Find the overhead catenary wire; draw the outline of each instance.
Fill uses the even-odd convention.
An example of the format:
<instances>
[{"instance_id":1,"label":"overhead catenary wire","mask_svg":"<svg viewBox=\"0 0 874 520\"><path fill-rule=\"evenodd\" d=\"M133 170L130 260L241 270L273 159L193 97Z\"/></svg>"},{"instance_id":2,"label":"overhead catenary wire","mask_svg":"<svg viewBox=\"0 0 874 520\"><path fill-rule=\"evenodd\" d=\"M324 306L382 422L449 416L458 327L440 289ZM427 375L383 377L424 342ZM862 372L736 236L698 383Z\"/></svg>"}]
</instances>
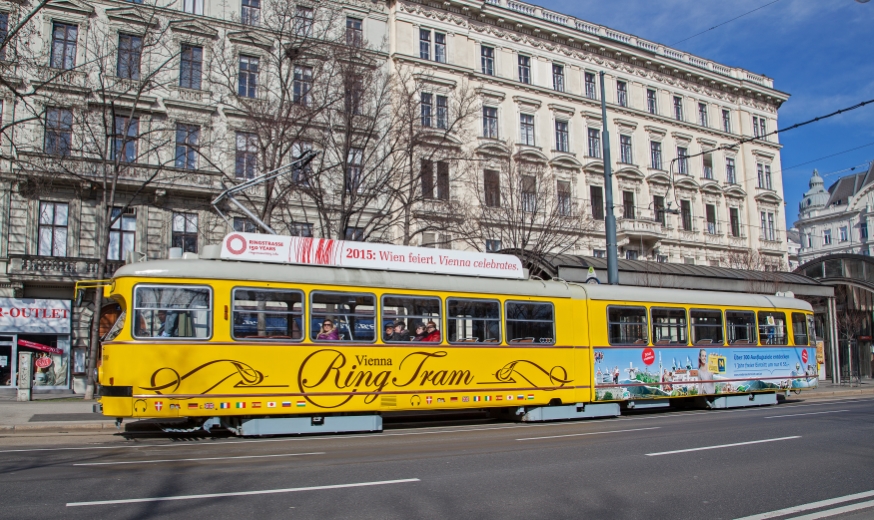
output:
<instances>
[{"instance_id":1,"label":"overhead catenary wire","mask_svg":"<svg viewBox=\"0 0 874 520\"><path fill-rule=\"evenodd\" d=\"M774 0L770 2L750 11L744 13L731 19L724 22L718 24L704 31L703 31L672 44L672 46L682 43L689 40L732 22L755 12L771 5L778 2L780 0Z\"/></svg>"}]
</instances>

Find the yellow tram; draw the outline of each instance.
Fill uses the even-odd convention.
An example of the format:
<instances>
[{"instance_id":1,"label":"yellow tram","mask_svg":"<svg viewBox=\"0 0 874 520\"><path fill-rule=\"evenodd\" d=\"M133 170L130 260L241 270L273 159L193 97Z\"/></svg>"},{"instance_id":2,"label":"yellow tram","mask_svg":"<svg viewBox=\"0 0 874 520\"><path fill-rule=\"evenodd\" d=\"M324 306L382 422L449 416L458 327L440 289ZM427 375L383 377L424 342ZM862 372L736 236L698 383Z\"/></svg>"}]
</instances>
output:
<instances>
[{"instance_id":1,"label":"yellow tram","mask_svg":"<svg viewBox=\"0 0 874 520\"><path fill-rule=\"evenodd\" d=\"M103 342L99 374L102 412L109 417L191 417L208 428L219 425L243 435L381 429L381 413L394 411L498 408L517 419L531 421L619 415L622 408L665 405L676 399L704 399L708 407L775 403L776 393L816 386L815 348L811 347L812 309L806 302L786 297L570 283L526 278L514 257L354 243L311 241L302 246L314 254L301 260L298 238L237 234L227 236L221 250L208 247L200 257L132 263L118 270L104 293L123 310ZM257 255L261 243L274 244L279 251L272 259ZM487 276L465 275L461 270L475 266L491 270ZM255 254L235 259L241 242ZM343 266L343 257L355 265L371 260L373 267Z\"/></svg>"}]
</instances>

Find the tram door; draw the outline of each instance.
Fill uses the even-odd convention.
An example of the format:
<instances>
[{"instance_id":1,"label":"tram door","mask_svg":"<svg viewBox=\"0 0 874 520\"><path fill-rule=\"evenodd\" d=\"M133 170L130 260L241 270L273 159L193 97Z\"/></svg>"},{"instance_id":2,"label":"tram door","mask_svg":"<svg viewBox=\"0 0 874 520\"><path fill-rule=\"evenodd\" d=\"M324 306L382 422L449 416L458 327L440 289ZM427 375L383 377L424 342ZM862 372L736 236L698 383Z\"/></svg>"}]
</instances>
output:
<instances>
[{"instance_id":1,"label":"tram door","mask_svg":"<svg viewBox=\"0 0 874 520\"><path fill-rule=\"evenodd\" d=\"M8 336L0 336L0 388L5 387L13 387L17 386L16 372L15 367L17 363L16 357L17 353L14 347L14 337Z\"/></svg>"}]
</instances>

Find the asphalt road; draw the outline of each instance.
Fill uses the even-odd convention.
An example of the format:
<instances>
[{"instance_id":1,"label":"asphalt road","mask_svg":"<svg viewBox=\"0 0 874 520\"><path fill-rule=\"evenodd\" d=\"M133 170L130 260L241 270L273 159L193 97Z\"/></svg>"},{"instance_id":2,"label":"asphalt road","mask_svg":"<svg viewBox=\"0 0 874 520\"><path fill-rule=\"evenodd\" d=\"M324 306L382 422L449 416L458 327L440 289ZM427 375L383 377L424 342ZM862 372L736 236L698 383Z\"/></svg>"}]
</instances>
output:
<instances>
[{"instance_id":1,"label":"asphalt road","mask_svg":"<svg viewBox=\"0 0 874 520\"><path fill-rule=\"evenodd\" d=\"M613 419L532 425L492 422L436 427L402 427L379 434L253 439L160 436L129 438L104 436L0 438L0 519L86 518L323 519L417 519L421 518L484 519L671 519L802 518L874 519L874 399L800 401L755 409L648 413Z\"/></svg>"}]
</instances>

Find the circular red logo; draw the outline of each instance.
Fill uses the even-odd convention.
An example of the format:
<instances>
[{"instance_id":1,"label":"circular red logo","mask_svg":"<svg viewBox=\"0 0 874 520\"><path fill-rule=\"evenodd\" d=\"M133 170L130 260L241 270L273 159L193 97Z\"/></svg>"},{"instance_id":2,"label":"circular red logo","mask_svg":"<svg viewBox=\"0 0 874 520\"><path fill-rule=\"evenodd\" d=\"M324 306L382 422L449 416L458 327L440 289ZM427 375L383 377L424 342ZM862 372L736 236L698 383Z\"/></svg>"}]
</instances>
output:
<instances>
[{"instance_id":1,"label":"circular red logo","mask_svg":"<svg viewBox=\"0 0 874 520\"><path fill-rule=\"evenodd\" d=\"M52 360L51 358L46 356L47 357L41 357L36 359L34 363L36 367L43 369L47 368L52 365Z\"/></svg>"},{"instance_id":2,"label":"circular red logo","mask_svg":"<svg viewBox=\"0 0 874 520\"><path fill-rule=\"evenodd\" d=\"M653 364L655 358L655 354L652 348L645 348L642 353L642 360L644 364L649 365Z\"/></svg>"},{"instance_id":3,"label":"circular red logo","mask_svg":"<svg viewBox=\"0 0 874 520\"><path fill-rule=\"evenodd\" d=\"M806 364L807 363L809 358L807 349L803 349L801 354L801 358L802 362Z\"/></svg>"},{"instance_id":4,"label":"circular red logo","mask_svg":"<svg viewBox=\"0 0 874 520\"><path fill-rule=\"evenodd\" d=\"M245 238L238 234L233 234L226 239L226 246L229 252L236 255L242 254L246 250L247 246L247 242Z\"/></svg>"}]
</instances>

